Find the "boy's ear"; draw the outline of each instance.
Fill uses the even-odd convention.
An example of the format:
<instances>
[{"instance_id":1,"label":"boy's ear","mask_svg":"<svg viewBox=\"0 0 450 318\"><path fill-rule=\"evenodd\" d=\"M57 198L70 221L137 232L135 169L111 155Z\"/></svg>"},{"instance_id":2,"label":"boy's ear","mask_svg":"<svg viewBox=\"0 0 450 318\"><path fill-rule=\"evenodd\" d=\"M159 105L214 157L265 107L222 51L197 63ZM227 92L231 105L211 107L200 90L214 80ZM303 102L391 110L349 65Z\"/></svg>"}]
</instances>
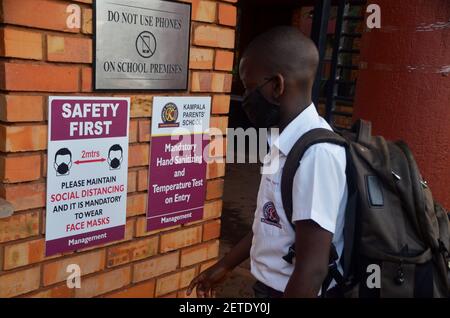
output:
<instances>
[{"instance_id":1,"label":"boy's ear","mask_svg":"<svg viewBox=\"0 0 450 318\"><path fill-rule=\"evenodd\" d=\"M283 95L285 88L285 80L283 75L282 74L278 74L274 76L273 83L273 94L275 99L277 99L282 95Z\"/></svg>"}]
</instances>

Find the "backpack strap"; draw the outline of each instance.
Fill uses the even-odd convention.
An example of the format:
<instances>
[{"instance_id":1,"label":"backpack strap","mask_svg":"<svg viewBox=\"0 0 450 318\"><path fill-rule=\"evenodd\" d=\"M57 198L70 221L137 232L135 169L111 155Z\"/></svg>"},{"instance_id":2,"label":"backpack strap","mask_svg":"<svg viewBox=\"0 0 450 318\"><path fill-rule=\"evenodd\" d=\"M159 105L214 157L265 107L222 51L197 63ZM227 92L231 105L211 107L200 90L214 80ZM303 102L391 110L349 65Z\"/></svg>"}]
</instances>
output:
<instances>
[{"instance_id":1,"label":"backpack strap","mask_svg":"<svg viewBox=\"0 0 450 318\"><path fill-rule=\"evenodd\" d=\"M330 250L330 255L328 269L328 273L325 279L322 284L321 293L321 298L326 298L328 289L334 279L337 283L338 291L342 294L338 297L343 297L343 286L345 285L345 281L343 275L339 271L337 261L339 257L336 249L333 243Z\"/></svg>"},{"instance_id":2,"label":"backpack strap","mask_svg":"<svg viewBox=\"0 0 450 318\"><path fill-rule=\"evenodd\" d=\"M315 144L324 143L330 143L342 146L346 146L347 142L345 139L334 132L323 128L318 128L310 131L303 135L294 145L288 155L283 169L281 183L281 190L283 206L284 209L289 222L295 231L295 226L292 222L293 206L292 194L294 177L300 164L300 160L308 149Z\"/></svg>"},{"instance_id":3,"label":"backpack strap","mask_svg":"<svg viewBox=\"0 0 450 318\"><path fill-rule=\"evenodd\" d=\"M308 149L315 144L324 143L330 143L345 147L348 144L346 140L334 132L323 128L318 128L310 131L303 135L293 146L288 155L283 168L281 183L281 190L283 206L289 223L295 231L295 226L292 221L293 209L293 183L296 172L300 164L301 159ZM337 263L338 255L334 243L331 246L329 261L329 269L328 274L322 286L322 297L325 297L326 292L333 279L336 281L339 286L344 284L344 279L338 269ZM295 243L289 249L288 253L282 258L289 263L292 263L293 259L295 256Z\"/></svg>"},{"instance_id":4,"label":"backpack strap","mask_svg":"<svg viewBox=\"0 0 450 318\"><path fill-rule=\"evenodd\" d=\"M353 124L352 131L356 132L356 142L362 144L366 145L370 144L370 143L372 136L372 127L371 122L365 120L359 119Z\"/></svg>"}]
</instances>

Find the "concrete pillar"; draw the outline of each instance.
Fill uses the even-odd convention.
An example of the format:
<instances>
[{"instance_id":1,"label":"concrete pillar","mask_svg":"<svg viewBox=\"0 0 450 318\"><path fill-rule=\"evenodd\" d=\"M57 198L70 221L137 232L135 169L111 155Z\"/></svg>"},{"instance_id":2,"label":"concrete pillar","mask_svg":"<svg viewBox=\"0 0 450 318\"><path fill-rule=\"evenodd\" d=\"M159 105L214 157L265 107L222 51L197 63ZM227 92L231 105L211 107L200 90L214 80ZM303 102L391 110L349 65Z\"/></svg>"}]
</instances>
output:
<instances>
[{"instance_id":1,"label":"concrete pillar","mask_svg":"<svg viewBox=\"0 0 450 318\"><path fill-rule=\"evenodd\" d=\"M378 0L381 10L381 29L373 29L363 35L361 46L361 70L358 77L354 117L372 121L374 132L392 140L401 139L408 143L414 154L424 178L428 181L435 198L450 210L450 3L446 0Z\"/></svg>"}]
</instances>

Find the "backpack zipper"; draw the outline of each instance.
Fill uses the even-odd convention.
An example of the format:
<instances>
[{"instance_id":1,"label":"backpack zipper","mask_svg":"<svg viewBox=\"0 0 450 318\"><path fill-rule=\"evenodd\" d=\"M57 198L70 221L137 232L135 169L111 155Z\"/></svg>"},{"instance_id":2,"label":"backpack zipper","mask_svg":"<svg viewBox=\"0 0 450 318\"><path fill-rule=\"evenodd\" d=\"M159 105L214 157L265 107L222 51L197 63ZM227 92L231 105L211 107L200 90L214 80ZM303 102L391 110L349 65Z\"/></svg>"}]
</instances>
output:
<instances>
[{"instance_id":1,"label":"backpack zipper","mask_svg":"<svg viewBox=\"0 0 450 318\"><path fill-rule=\"evenodd\" d=\"M404 276L405 276L403 269L403 260L400 260L399 266L397 270L397 274L394 278L394 282L398 285L402 285L403 284L405 280Z\"/></svg>"}]
</instances>

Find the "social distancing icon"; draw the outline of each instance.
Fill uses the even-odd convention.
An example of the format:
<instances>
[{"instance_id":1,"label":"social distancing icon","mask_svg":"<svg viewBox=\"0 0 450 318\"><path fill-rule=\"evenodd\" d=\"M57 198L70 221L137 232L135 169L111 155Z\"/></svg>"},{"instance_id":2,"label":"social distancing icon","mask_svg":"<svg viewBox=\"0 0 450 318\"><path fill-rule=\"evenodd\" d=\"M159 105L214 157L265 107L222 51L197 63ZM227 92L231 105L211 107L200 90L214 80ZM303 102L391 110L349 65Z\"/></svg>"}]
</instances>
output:
<instances>
[{"instance_id":1,"label":"social distancing icon","mask_svg":"<svg viewBox=\"0 0 450 318\"><path fill-rule=\"evenodd\" d=\"M67 148L61 148L56 152L54 160L54 167L56 171L56 175L59 176L64 176L69 175L71 167L72 167L72 155L71 151Z\"/></svg>"},{"instance_id":2,"label":"social distancing icon","mask_svg":"<svg viewBox=\"0 0 450 318\"><path fill-rule=\"evenodd\" d=\"M117 170L121 168L121 164L123 159L123 151L122 147L118 144L114 144L114 145L110 147L108 154L108 163L110 167L111 170Z\"/></svg>"}]
</instances>

